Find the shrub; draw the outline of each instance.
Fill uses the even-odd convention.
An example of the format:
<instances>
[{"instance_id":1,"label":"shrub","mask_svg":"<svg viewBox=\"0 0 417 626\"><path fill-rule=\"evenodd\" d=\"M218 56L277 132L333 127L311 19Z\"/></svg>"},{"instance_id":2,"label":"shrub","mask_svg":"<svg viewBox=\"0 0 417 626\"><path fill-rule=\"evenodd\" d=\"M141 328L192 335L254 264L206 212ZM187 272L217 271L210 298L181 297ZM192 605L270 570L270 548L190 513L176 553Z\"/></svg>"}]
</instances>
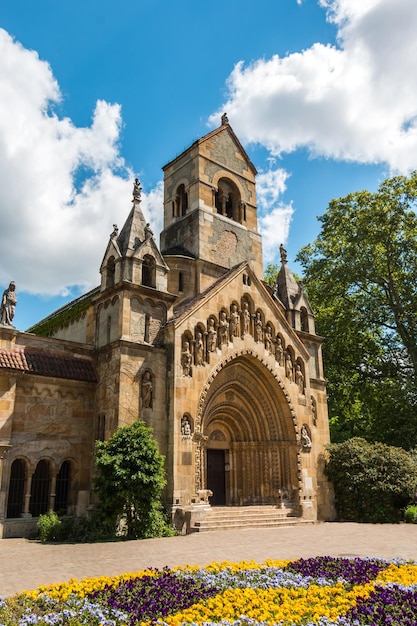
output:
<instances>
[{"instance_id":1,"label":"shrub","mask_svg":"<svg viewBox=\"0 0 417 626\"><path fill-rule=\"evenodd\" d=\"M341 443L328 446L328 457L325 467L325 473L334 486L335 494L335 503L339 519L343 521L374 522L398 522L401 518L401 511L413 500L417 485L417 466L411 454L402 449L380 443L369 444L366 440L356 437Z\"/></svg>"},{"instance_id":2,"label":"shrub","mask_svg":"<svg viewBox=\"0 0 417 626\"><path fill-rule=\"evenodd\" d=\"M407 506L404 512L404 518L407 523L417 523L417 505L410 505L408 506Z\"/></svg>"},{"instance_id":3,"label":"shrub","mask_svg":"<svg viewBox=\"0 0 417 626\"><path fill-rule=\"evenodd\" d=\"M59 530L61 525L61 522L56 512L51 510L44 514L40 515L37 523L38 533L39 540L43 542L52 541L56 541L59 534Z\"/></svg>"}]
</instances>

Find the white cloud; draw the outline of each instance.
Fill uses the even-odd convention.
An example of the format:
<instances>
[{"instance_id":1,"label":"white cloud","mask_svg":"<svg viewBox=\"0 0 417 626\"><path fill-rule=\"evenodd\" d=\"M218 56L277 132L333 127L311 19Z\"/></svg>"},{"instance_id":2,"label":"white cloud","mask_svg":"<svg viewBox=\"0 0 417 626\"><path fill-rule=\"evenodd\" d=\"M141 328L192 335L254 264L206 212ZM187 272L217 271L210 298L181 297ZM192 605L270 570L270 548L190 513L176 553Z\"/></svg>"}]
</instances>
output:
<instances>
[{"instance_id":1,"label":"white cloud","mask_svg":"<svg viewBox=\"0 0 417 626\"><path fill-rule=\"evenodd\" d=\"M120 105L97 101L90 127L78 128L67 118L61 118L53 111L61 98L59 87L48 64L40 59L36 52L27 50L0 29L0 138L0 208L2 216L2 226L0 230L0 247L2 251L2 263L0 269L0 283L5 285L13 278L19 290L37 294L65 294L70 286L79 285L83 290L99 283L99 267L113 223L123 224L131 208L133 174L126 166L119 153L118 143L121 125L121 110ZM148 203L147 218L154 226L156 192L152 192L150 200L143 194L144 207ZM76 185L78 167L88 172L80 187Z\"/></svg>"},{"instance_id":2,"label":"white cloud","mask_svg":"<svg viewBox=\"0 0 417 626\"><path fill-rule=\"evenodd\" d=\"M279 245L287 242L291 220L293 213L293 208L291 204L283 204L280 200L280 195L286 190L286 181L288 177L288 173L281 168L276 168L260 173L257 178L257 201L259 214L258 216L259 228L262 235L264 264L267 264L274 261L278 251Z\"/></svg>"},{"instance_id":3,"label":"white cloud","mask_svg":"<svg viewBox=\"0 0 417 626\"><path fill-rule=\"evenodd\" d=\"M417 74L414 67L417 54L417 3L413 0L318 0L326 10L328 18L338 29L338 47L317 43L302 52L259 60L246 66L241 62L236 65L228 80L228 98L211 120L217 121L220 112L227 111L231 124L243 141L263 144L274 156L306 146L312 154L364 163L384 163L393 171L406 172L417 167Z\"/></svg>"}]
</instances>

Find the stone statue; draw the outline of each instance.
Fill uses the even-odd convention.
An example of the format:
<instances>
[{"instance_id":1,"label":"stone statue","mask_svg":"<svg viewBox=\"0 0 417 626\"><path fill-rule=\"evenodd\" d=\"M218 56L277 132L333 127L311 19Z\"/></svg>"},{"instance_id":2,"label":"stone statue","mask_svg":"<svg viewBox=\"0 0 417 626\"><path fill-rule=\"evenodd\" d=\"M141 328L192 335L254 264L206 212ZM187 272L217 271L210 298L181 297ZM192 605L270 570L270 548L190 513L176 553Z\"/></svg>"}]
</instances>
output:
<instances>
[{"instance_id":1,"label":"stone statue","mask_svg":"<svg viewBox=\"0 0 417 626\"><path fill-rule=\"evenodd\" d=\"M142 382L142 404L143 408L152 408L153 400L153 386L151 374L149 371L146 371L143 377Z\"/></svg>"},{"instance_id":2,"label":"stone statue","mask_svg":"<svg viewBox=\"0 0 417 626\"><path fill-rule=\"evenodd\" d=\"M181 363L183 370L183 375L189 377L187 376L191 376L192 356L189 347L189 342L185 341L183 345L183 350L181 356Z\"/></svg>"},{"instance_id":3,"label":"stone statue","mask_svg":"<svg viewBox=\"0 0 417 626\"><path fill-rule=\"evenodd\" d=\"M284 350L282 345L282 341L280 337L278 336L277 335L275 346L275 358L279 365L282 365L283 363Z\"/></svg>"},{"instance_id":4,"label":"stone statue","mask_svg":"<svg viewBox=\"0 0 417 626\"><path fill-rule=\"evenodd\" d=\"M265 349L270 353L272 353L272 333L270 325L266 325L265 330Z\"/></svg>"},{"instance_id":5,"label":"stone statue","mask_svg":"<svg viewBox=\"0 0 417 626\"><path fill-rule=\"evenodd\" d=\"M291 356L288 352L286 355L285 362L285 370L286 376L289 380L291 383L293 380L293 365L292 361Z\"/></svg>"},{"instance_id":6,"label":"stone statue","mask_svg":"<svg viewBox=\"0 0 417 626\"><path fill-rule=\"evenodd\" d=\"M134 183L133 192L133 202L140 202L141 200L141 193L142 189L140 185L140 182L138 178L136 178Z\"/></svg>"},{"instance_id":7,"label":"stone statue","mask_svg":"<svg viewBox=\"0 0 417 626\"><path fill-rule=\"evenodd\" d=\"M145 239L147 239L153 237L153 232L151 228L149 223L147 223L144 229Z\"/></svg>"},{"instance_id":8,"label":"stone statue","mask_svg":"<svg viewBox=\"0 0 417 626\"><path fill-rule=\"evenodd\" d=\"M254 337L256 342L262 342L263 340L263 325L261 315L259 311L256 312L254 327Z\"/></svg>"},{"instance_id":9,"label":"stone statue","mask_svg":"<svg viewBox=\"0 0 417 626\"><path fill-rule=\"evenodd\" d=\"M118 228L117 224L113 224L113 230L111 234L110 233L110 238L114 238L118 236L119 229Z\"/></svg>"},{"instance_id":10,"label":"stone statue","mask_svg":"<svg viewBox=\"0 0 417 626\"><path fill-rule=\"evenodd\" d=\"M204 345L203 341L202 334L201 332L197 332L195 343L195 364L198 365L203 365L204 363Z\"/></svg>"},{"instance_id":11,"label":"stone statue","mask_svg":"<svg viewBox=\"0 0 417 626\"><path fill-rule=\"evenodd\" d=\"M307 429L306 425L303 425L301 429L301 444L303 449L308 451L311 450L312 446L312 442Z\"/></svg>"},{"instance_id":12,"label":"stone statue","mask_svg":"<svg viewBox=\"0 0 417 626\"><path fill-rule=\"evenodd\" d=\"M182 421L181 428L181 432L182 438L186 439L190 439L191 437L191 426L187 418L185 416Z\"/></svg>"},{"instance_id":13,"label":"stone statue","mask_svg":"<svg viewBox=\"0 0 417 626\"><path fill-rule=\"evenodd\" d=\"M225 311L221 311L219 315L219 323L218 327L219 337L220 346L224 345L224 344L228 343L228 334L229 324Z\"/></svg>"},{"instance_id":14,"label":"stone statue","mask_svg":"<svg viewBox=\"0 0 417 626\"><path fill-rule=\"evenodd\" d=\"M311 398L311 405L312 415L312 419L314 426L317 426L317 407L315 398L312 395Z\"/></svg>"},{"instance_id":15,"label":"stone statue","mask_svg":"<svg viewBox=\"0 0 417 626\"><path fill-rule=\"evenodd\" d=\"M246 302L243 302L242 317L242 337L243 337L250 332L250 314L248 302L244 301Z\"/></svg>"},{"instance_id":16,"label":"stone statue","mask_svg":"<svg viewBox=\"0 0 417 626\"><path fill-rule=\"evenodd\" d=\"M233 303L231 306L230 321L229 326L230 340L232 341L234 337L237 337L238 335L239 319L239 315L238 310L236 304Z\"/></svg>"},{"instance_id":17,"label":"stone statue","mask_svg":"<svg viewBox=\"0 0 417 626\"><path fill-rule=\"evenodd\" d=\"M280 253L281 263L287 263L287 251L284 247L283 244L280 244L279 251L280 249Z\"/></svg>"},{"instance_id":18,"label":"stone statue","mask_svg":"<svg viewBox=\"0 0 417 626\"><path fill-rule=\"evenodd\" d=\"M304 392L304 376L302 372L300 364L296 363L295 376L295 381L299 388L300 393L303 394Z\"/></svg>"},{"instance_id":19,"label":"stone statue","mask_svg":"<svg viewBox=\"0 0 417 626\"><path fill-rule=\"evenodd\" d=\"M224 125L229 123L228 117L226 111L221 117L221 125Z\"/></svg>"},{"instance_id":20,"label":"stone statue","mask_svg":"<svg viewBox=\"0 0 417 626\"><path fill-rule=\"evenodd\" d=\"M208 322L207 337L207 343L208 351L213 353L216 349L217 341L217 332L215 329L214 322L213 318L209 318Z\"/></svg>"},{"instance_id":21,"label":"stone statue","mask_svg":"<svg viewBox=\"0 0 417 626\"><path fill-rule=\"evenodd\" d=\"M15 283L11 281L8 288L3 292L0 309L0 323L4 325L13 326L12 322L14 317L17 300L15 288Z\"/></svg>"}]
</instances>

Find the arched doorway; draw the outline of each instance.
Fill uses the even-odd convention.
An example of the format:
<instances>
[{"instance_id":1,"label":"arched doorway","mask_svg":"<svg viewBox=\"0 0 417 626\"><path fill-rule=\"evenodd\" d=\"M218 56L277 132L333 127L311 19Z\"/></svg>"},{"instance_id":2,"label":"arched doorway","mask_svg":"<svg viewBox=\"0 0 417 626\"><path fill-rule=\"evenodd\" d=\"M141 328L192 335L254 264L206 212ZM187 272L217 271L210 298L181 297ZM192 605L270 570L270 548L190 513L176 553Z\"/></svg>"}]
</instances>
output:
<instances>
[{"instance_id":1,"label":"arched doorway","mask_svg":"<svg viewBox=\"0 0 417 626\"><path fill-rule=\"evenodd\" d=\"M214 505L257 505L276 504L282 496L292 507L298 504L300 481L298 470L298 453L294 413L284 387L269 369L250 353L238 356L221 367L205 393L205 399L200 415L201 443L199 447L197 464L200 468L200 488L210 489L214 492L210 502Z\"/></svg>"}]
</instances>

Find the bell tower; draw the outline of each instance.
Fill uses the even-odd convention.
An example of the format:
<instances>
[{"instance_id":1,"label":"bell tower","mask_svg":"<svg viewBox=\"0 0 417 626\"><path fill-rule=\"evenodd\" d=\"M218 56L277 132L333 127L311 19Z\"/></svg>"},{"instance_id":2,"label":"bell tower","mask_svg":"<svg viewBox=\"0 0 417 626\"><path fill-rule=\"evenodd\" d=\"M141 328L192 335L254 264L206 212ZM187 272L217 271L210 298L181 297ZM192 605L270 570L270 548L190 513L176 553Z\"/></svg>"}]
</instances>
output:
<instances>
[{"instance_id":1,"label":"bell tower","mask_svg":"<svg viewBox=\"0 0 417 626\"><path fill-rule=\"evenodd\" d=\"M258 231L255 182L256 170L232 129L225 113L219 127L193 143L190 147L164 167L164 229L161 234L161 251L169 267L168 290L180 295L181 299L192 297L203 291L230 268L242 262L248 262L259 277L263 275L262 248L261 237Z\"/></svg>"}]
</instances>

